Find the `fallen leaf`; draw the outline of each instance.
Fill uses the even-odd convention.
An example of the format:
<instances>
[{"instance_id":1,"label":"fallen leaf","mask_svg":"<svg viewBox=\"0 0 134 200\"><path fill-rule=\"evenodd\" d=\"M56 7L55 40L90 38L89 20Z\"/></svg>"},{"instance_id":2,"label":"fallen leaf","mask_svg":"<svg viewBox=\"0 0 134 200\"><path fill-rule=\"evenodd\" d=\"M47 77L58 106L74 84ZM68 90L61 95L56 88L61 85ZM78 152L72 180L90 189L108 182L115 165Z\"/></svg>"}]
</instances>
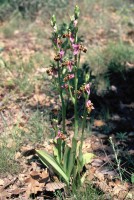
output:
<instances>
[{"instance_id":1,"label":"fallen leaf","mask_svg":"<svg viewBox=\"0 0 134 200\"><path fill-rule=\"evenodd\" d=\"M100 173L102 172L98 170L97 169L94 175L96 177L101 181L104 181L104 174Z\"/></svg>"},{"instance_id":2,"label":"fallen leaf","mask_svg":"<svg viewBox=\"0 0 134 200\"><path fill-rule=\"evenodd\" d=\"M112 170L111 172L109 169L105 169L101 171L102 174L112 176L117 176L117 173L114 171Z\"/></svg>"},{"instance_id":3,"label":"fallen leaf","mask_svg":"<svg viewBox=\"0 0 134 200\"><path fill-rule=\"evenodd\" d=\"M0 186L3 186L4 184L4 180L0 179Z\"/></svg>"},{"instance_id":4,"label":"fallen leaf","mask_svg":"<svg viewBox=\"0 0 134 200\"><path fill-rule=\"evenodd\" d=\"M2 192L0 188L0 200L7 200L7 198L9 195L5 190L3 191Z\"/></svg>"},{"instance_id":5,"label":"fallen leaf","mask_svg":"<svg viewBox=\"0 0 134 200\"><path fill-rule=\"evenodd\" d=\"M66 185L65 183L59 182L54 182L46 184L46 191L50 191L55 192L55 190L64 188Z\"/></svg>"},{"instance_id":6,"label":"fallen leaf","mask_svg":"<svg viewBox=\"0 0 134 200\"><path fill-rule=\"evenodd\" d=\"M47 170L47 169L43 171L40 176L41 176L41 180L39 181L40 183L47 182L49 178L49 174Z\"/></svg>"},{"instance_id":7,"label":"fallen leaf","mask_svg":"<svg viewBox=\"0 0 134 200\"><path fill-rule=\"evenodd\" d=\"M35 162L31 162L33 172L34 171L36 171L38 167L37 163Z\"/></svg>"},{"instance_id":8,"label":"fallen leaf","mask_svg":"<svg viewBox=\"0 0 134 200\"><path fill-rule=\"evenodd\" d=\"M126 197L126 199L130 199L130 200L134 199L134 185L133 187L128 193Z\"/></svg>"},{"instance_id":9,"label":"fallen leaf","mask_svg":"<svg viewBox=\"0 0 134 200\"><path fill-rule=\"evenodd\" d=\"M33 98L37 101L35 102L40 102L38 103L43 104L44 100L45 102L46 96L45 94L35 94Z\"/></svg>"},{"instance_id":10,"label":"fallen leaf","mask_svg":"<svg viewBox=\"0 0 134 200\"><path fill-rule=\"evenodd\" d=\"M120 194L121 196L121 193L125 193L123 192L127 193L124 191L127 191L129 186L128 185L127 183L123 184L122 185L119 181L119 183L120 184L116 183L114 188L113 189L113 194L117 196Z\"/></svg>"},{"instance_id":11,"label":"fallen leaf","mask_svg":"<svg viewBox=\"0 0 134 200\"><path fill-rule=\"evenodd\" d=\"M13 185L18 179L18 177L12 178L12 177L11 175L11 180L7 180L9 181L7 183L0 188L0 191L2 191L7 188L11 185ZM10 179L10 175L7 177Z\"/></svg>"},{"instance_id":12,"label":"fallen leaf","mask_svg":"<svg viewBox=\"0 0 134 200\"><path fill-rule=\"evenodd\" d=\"M90 181L94 179L94 174L96 170L96 168L94 167L90 167L88 170L87 175L88 173L87 177L87 181L88 180Z\"/></svg>"},{"instance_id":13,"label":"fallen leaf","mask_svg":"<svg viewBox=\"0 0 134 200\"><path fill-rule=\"evenodd\" d=\"M100 159L93 159L92 164L91 162L92 166L97 167L101 167L99 166L103 165L103 161Z\"/></svg>"},{"instance_id":14,"label":"fallen leaf","mask_svg":"<svg viewBox=\"0 0 134 200\"><path fill-rule=\"evenodd\" d=\"M33 172L30 172L31 177L36 180L38 180L40 177L40 173L36 171L31 171Z\"/></svg>"},{"instance_id":15,"label":"fallen leaf","mask_svg":"<svg viewBox=\"0 0 134 200\"><path fill-rule=\"evenodd\" d=\"M15 188L17 189L12 190L12 197L14 195L18 195L26 191L24 190L26 189Z\"/></svg>"},{"instance_id":16,"label":"fallen leaf","mask_svg":"<svg viewBox=\"0 0 134 200\"><path fill-rule=\"evenodd\" d=\"M106 181L100 181L102 182L97 182L97 187L98 185L100 189L104 192L106 192L106 193L111 191L111 188L107 185Z\"/></svg>"},{"instance_id":17,"label":"fallen leaf","mask_svg":"<svg viewBox=\"0 0 134 200\"><path fill-rule=\"evenodd\" d=\"M23 146L21 149L22 155L25 156L33 155L35 153L35 149L32 148L34 147L28 146Z\"/></svg>"},{"instance_id":18,"label":"fallen leaf","mask_svg":"<svg viewBox=\"0 0 134 200\"><path fill-rule=\"evenodd\" d=\"M100 127L105 125L105 122L101 120L94 120L94 126Z\"/></svg>"},{"instance_id":19,"label":"fallen leaf","mask_svg":"<svg viewBox=\"0 0 134 200\"><path fill-rule=\"evenodd\" d=\"M26 193L29 198L30 194L37 194L37 192L42 191L43 191L44 185L44 183L40 183L36 180L31 177L30 177L26 179L25 182L27 184L27 188Z\"/></svg>"}]
</instances>

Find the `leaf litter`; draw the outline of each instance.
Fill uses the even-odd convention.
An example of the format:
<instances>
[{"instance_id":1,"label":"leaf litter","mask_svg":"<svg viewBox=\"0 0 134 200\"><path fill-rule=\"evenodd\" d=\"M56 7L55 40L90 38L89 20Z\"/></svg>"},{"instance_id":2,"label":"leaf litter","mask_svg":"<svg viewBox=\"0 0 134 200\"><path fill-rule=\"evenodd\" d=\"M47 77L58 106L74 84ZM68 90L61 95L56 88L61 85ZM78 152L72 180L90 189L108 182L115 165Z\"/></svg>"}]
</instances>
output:
<instances>
[{"instance_id":1,"label":"leaf litter","mask_svg":"<svg viewBox=\"0 0 134 200\"><path fill-rule=\"evenodd\" d=\"M1 198L5 198L16 199L19 197L28 199L30 195L41 196L50 195L51 199L52 194L57 190L65 189L66 185L59 180L51 170L46 168L44 169L38 158L35 153L35 149L32 148L32 146L24 146L19 153L17 151L18 156L17 160L22 166L22 172L15 178L11 175L7 178L0 179L0 184ZM95 187L99 188L103 191L105 195L110 194L111 199L116 199L123 200L128 196L133 198L133 187L130 183L126 182L121 182L119 179L117 169L109 169L109 164L110 156L108 162L106 158L110 155L104 153L100 155L100 151L97 152L97 150L95 147L96 153L96 157L92 159L91 163L86 165L86 182L91 181ZM92 142L97 140L98 144L97 143L98 148L102 148L102 141L93 135L92 137L86 139L83 148L84 153L86 146L88 152L94 152L92 148ZM49 151L47 152L52 152L53 145L51 140L51 147L45 143L44 145L38 145L38 149L39 148Z\"/></svg>"}]
</instances>

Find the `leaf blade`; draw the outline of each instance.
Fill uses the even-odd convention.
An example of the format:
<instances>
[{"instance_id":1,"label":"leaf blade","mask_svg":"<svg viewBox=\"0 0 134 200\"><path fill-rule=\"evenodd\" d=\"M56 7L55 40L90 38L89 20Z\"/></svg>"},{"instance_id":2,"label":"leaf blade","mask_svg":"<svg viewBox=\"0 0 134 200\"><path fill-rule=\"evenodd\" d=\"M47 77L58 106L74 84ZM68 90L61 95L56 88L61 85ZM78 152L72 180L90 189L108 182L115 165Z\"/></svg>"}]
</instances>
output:
<instances>
[{"instance_id":1,"label":"leaf blade","mask_svg":"<svg viewBox=\"0 0 134 200\"><path fill-rule=\"evenodd\" d=\"M69 186L69 179L68 177L61 167L52 156L43 150L36 150L37 155L38 155L42 162L42 163L48 167L52 167L53 170L64 179L64 180Z\"/></svg>"}]
</instances>

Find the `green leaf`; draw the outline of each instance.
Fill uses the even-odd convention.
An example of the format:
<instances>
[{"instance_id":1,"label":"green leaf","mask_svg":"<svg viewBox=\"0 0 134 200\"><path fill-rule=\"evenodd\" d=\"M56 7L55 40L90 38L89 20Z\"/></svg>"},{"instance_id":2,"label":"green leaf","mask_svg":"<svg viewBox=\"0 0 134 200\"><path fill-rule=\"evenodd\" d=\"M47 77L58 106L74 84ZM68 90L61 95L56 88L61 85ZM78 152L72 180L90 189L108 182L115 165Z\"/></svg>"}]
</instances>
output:
<instances>
[{"instance_id":1,"label":"green leaf","mask_svg":"<svg viewBox=\"0 0 134 200\"><path fill-rule=\"evenodd\" d=\"M57 147L55 145L53 149L54 156L57 162L60 164L60 158Z\"/></svg>"},{"instance_id":2,"label":"green leaf","mask_svg":"<svg viewBox=\"0 0 134 200\"><path fill-rule=\"evenodd\" d=\"M72 140L72 147L70 153L69 161L68 172L68 173L69 178L71 174L74 167L76 156L77 141L75 138L74 138Z\"/></svg>"},{"instance_id":3,"label":"green leaf","mask_svg":"<svg viewBox=\"0 0 134 200\"><path fill-rule=\"evenodd\" d=\"M64 155L63 160L63 168L64 170L67 174L69 177L69 168L70 162L71 148L68 146L66 146Z\"/></svg>"},{"instance_id":4,"label":"green leaf","mask_svg":"<svg viewBox=\"0 0 134 200\"><path fill-rule=\"evenodd\" d=\"M86 171L82 176L81 179L81 184L83 184L87 175Z\"/></svg>"},{"instance_id":5,"label":"green leaf","mask_svg":"<svg viewBox=\"0 0 134 200\"><path fill-rule=\"evenodd\" d=\"M134 172L131 176L131 181L133 185L134 183Z\"/></svg>"},{"instance_id":6,"label":"green leaf","mask_svg":"<svg viewBox=\"0 0 134 200\"><path fill-rule=\"evenodd\" d=\"M67 184L68 186L69 184L69 178L58 163L56 161L53 157L54 156L52 156L45 151L43 150L36 150L37 155L38 155L42 162L42 163L48 167L51 167L54 171L56 173L64 179L64 180Z\"/></svg>"},{"instance_id":7,"label":"green leaf","mask_svg":"<svg viewBox=\"0 0 134 200\"><path fill-rule=\"evenodd\" d=\"M61 147L62 143L61 139L58 139L54 144L54 149L53 150L55 158L60 165L61 163L61 154L62 153L61 149L62 151Z\"/></svg>"},{"instance_id":8,"label":"green leaf","mask_svg":"<svg viewBox=\"0 0 134 200\"><path fill-rule=\"evenodd\" d=\"M90 163L93 157L94 157L96 156L92 153L85 153L84 155L83 153L83 157L82 166L84 166L86 164Z\"/></svg>"},{"instance_id":9,"label":"green leaf","mask_svg":"<svg viewBox=\"0 0 134 200\"><path fill-rule=\"evenodd\" d=\"M54 153L54 157L58 163L62 166L63 166L62 163L63 158L63 154L65 147L65 141L64 141L59 138L60 139L56 139L58 140L54 142L54 147L53 151Z\"/></svg>"}]
</instances>

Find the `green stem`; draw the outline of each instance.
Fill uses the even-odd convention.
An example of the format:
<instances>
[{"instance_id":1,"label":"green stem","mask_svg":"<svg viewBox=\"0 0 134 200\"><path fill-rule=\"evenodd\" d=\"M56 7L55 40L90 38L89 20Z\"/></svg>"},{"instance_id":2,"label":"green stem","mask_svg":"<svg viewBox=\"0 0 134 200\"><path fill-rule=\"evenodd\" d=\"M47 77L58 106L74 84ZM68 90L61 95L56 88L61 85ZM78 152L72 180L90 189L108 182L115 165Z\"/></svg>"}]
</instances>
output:
<instances>
[{"instance_id":1,"label":"green stem","mask_svg":"<svg viewBox=\"0 0 134 200\"><path fill-rule=\"evenodd\" d=\"M75 55L75 68L76 66L75 73L75 77L74 81L75 87L75 97L74 112L75 122L75 126L74 137L76 138L78 135L78 113L77 98L77 87L78 83L77 70L78 70L77 67L78 67L77 64L77 55Z\"/></svg>"},{"instance_id":2,"label":"green stem","mask_svg":"<svg viewBox=\"0 0 134 200\"><path fill-rule=\"evenodd\" d=\"M57 63L58 71L58 75L59 89L60 96L62 105L62 122L63 134L65 134L65 123L66 113L66 109L63 96L61 85L61 80L60 71L59 60Z\"/></svg>"},{"instance_id":3,"label":"green stem","mask_svg":"<svg viewBox=\"0 0 134 200\"><path fill-rule=\"evenodd\" d=\"M72 93L69 81L68 83L70 96L73 104L75 104L75 100Z\"/></svg>"},{"instance_id":4,"label":"green stem","mask_svg":"<svg viewBox=\"0 0 134 200\"><path fill-rule=\"evenodd\" d=\"M79 68L80 63L81 51L80 52L78 56L78 62L77 67Z\"/></svg>"},{"instance_id":5,"label":"green stem","mask_svg":"<svg viewBox=\"0 0 134 200\"><path fill-rule=\"evenodd\" d=\"M76 138L78 134L78 107L77 103L78 105L77 100L77 93L78 79L78 71L80 63L81 50L78 56L78 58L76 54L75 57L75 67L76 65L75 74L75 99L74 103L75 101L74 107L75 121L75 133L74 134Z\"/></svg>"},{"instance_id":6,"label":"green stem","mask_svg":"<svg viewBox=\"0 0 134 200\"><path fill-rule=\"evenodd\" d=\"M82 149L84 137L84 133L86 122L87 111L86 106L85 104L83 117L82 125L82 129L81 142L79 150L79 155L83 154L82 153ZM86 105L87 97L85 100L85 103Z\"/></svg>"}]
</instances>

